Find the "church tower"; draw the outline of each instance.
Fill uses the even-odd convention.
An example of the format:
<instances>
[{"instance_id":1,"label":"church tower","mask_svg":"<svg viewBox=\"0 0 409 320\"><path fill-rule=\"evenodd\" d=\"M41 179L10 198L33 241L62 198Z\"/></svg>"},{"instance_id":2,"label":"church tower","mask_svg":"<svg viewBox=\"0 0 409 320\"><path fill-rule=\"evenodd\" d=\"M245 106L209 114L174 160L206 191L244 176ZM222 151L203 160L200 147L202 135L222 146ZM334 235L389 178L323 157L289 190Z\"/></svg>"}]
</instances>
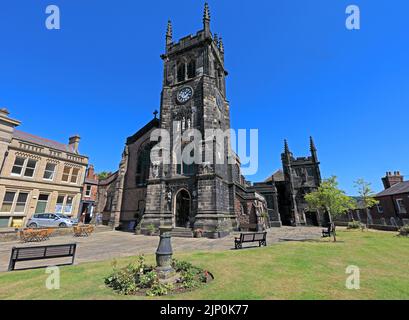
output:
<instances>
[{"instance_id":1,"label":"church tower","mask_svg":"<svg viewBox=\"0 0 409 320\"><path fill-rule=\"evenodd\" d=\"M142 231L152 225L191 229L198 228L208 231L222 228L230 230L235 221L234 208L234 188L232 180L232 165L229 164L230 147L230 136L226 134L221 141L212 137L206 139L209 129L226 132L230 127L230 113L226 93L225 78L227 74L224 65L224 44L221 38L211 33L210 26L211 17L209 7L205 4L203 19L203 29L196 33L185 37L176 42L173 39L173 26L169 20L166 35L166 51L161 57L164 63L163 88L161 95L160 127L170 133L170 164L153 163L147 190L146 210L142 224ZM190 155L200 160L190 164L179 158L176 150L183 151L190 142L183 138L184 134L192 129L198 130L204 139L200 143L200 150L191 150Z\"/></svg>"}]
</instances>

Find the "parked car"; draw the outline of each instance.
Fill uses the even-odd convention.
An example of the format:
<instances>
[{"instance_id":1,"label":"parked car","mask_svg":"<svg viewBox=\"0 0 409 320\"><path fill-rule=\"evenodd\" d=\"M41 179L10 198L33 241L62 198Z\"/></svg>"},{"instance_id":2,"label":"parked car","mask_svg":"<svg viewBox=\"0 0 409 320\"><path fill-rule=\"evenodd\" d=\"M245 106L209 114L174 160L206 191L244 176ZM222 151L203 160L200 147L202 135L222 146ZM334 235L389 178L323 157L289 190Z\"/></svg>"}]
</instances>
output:
<instances>
[{"instance_id":1,"label":"parked car","mask_svg":"<svg viewBox=\"0 0 409 320\"><path fill-rule=\"evenodd\" d=\"M73 218L63 214L57 213L56 214L57 216L63 219L66 219L71 220L72 224L74 225L78 225L79 223L79 219L77 218Z\"/></svg>"},{"instance_id":2,"label":"parked car","mask_svg":"<svg viewBox=\"0 0 409 320\"><path fill-rule=\"evenodd\" d=\"M40 214L34 214L32 218L28 220L27 225L27 226L31 228L50 227L54 227L65 228L74 226L76 224L67 216L66 216L59 214L42 213Z\"/></svg>"}]
</instances>

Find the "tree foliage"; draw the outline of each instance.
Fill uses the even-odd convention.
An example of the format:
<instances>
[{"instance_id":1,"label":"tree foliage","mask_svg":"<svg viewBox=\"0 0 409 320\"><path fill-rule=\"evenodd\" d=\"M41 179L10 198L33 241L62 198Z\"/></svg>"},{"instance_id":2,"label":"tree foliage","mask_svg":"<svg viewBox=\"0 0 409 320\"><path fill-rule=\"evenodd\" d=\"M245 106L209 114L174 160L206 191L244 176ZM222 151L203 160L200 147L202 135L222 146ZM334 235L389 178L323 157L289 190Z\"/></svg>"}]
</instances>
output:
<instances>
[{"instance_id":1,"label":"tree foliage","mask_svg":"<svg viewBox=\"0 0 409 320\"><path fill-rule=\"evenodd\" d=\"M339 189L339 185L336 176L333 176L328 179L325 179L321 184L317 191L311 193L305 196L305 200L307 201L308 205L311 210L324 210L330 215L331 219L337 216L344 214L348 211L356 208L355 201L350 197L346 195L344 191Z\"/></svg>"},{"instance_id":2,"label":"tree foliage","mask_svg":"<svg viewBox=\"0 0 409 320\"><path fill-rule=\"evenodd\" d=\"M358 191L359 196L361 200L361 209L369 209L373 207L378 204L379 204L379 201L374 198L375 194L373 190L371 188L371 183L367 182L363 179L358 179L355 183L355 187Z\"/></svg>"},{"instance_id":3,"label":"tree foliage","mask_svg":"<svg viewBox=\"0 0 409 320\"><path fill-rule=\"evenodd\" d=\"M97 174L99 175L97 175L99 180L103 180L109 177L111 174L110 172L103 171L103 172Z\"/></svg>"}]
</instances>

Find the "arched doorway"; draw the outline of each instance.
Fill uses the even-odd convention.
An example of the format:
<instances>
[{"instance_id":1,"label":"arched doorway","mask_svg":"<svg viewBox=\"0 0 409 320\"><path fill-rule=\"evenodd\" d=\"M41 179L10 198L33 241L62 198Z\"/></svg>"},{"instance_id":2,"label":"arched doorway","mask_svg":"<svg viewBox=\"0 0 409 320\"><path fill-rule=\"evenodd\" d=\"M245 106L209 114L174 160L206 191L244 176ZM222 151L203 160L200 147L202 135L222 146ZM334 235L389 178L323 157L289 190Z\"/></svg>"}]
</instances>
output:
<instances>
[{"instance_id":1,"label":"arched doorway","mask_svg":"<svg viewBox=\"0 0 409 320\"><path fill-rule=\"evenodd\" d=\"M175 227L185 228L189 228L190 226L190 219L191 203L191 199L190 195L188 191L184 189L183 189L178 192L176 196L175 207L174 220L175 218Z\"/></svg>"}]
</instances>

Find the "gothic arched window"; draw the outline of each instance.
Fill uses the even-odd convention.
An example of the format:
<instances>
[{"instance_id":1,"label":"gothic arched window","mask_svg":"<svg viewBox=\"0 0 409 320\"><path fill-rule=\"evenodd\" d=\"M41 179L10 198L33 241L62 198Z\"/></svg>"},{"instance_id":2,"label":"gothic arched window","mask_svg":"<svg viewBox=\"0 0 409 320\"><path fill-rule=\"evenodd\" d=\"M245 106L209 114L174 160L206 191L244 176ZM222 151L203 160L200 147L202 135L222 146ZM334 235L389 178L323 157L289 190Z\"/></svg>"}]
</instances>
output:
<instances>
[{"instance_id":1,"label":"gothic arched window","mask_svg":"<svg viewBox=\"0 0 409 320\"><path fill-rule=\"evenodd\" d=\"M177 74L177 78L178 82L183 82L185 80L186 72L186 66L184 62L180 62L179 64L178 62Z\"/></svg>"},{"instance_id":2,"label":"gothic arched window","mask_svg":"<svg viewBox=\"0 0 409 320\"><path fill-rule=\"evenodd\" d=\"M188 75L188 79L194 78L196 75L196 63L194 59L193 59L189 62L187 71Z\"/></svg>"},{"instance_id":3,"label":"gothic arched window","mask_svg":"<svg viewBox=\"0 0 409 320\"><path fill-rule=\"evenodd\" d=\"M150 143L145 145L139 151L137 163L136 176L136 185L145 185L149 177L150 169L151 157L150 159L151 149Z\"/></svg>"}]
</instances>

